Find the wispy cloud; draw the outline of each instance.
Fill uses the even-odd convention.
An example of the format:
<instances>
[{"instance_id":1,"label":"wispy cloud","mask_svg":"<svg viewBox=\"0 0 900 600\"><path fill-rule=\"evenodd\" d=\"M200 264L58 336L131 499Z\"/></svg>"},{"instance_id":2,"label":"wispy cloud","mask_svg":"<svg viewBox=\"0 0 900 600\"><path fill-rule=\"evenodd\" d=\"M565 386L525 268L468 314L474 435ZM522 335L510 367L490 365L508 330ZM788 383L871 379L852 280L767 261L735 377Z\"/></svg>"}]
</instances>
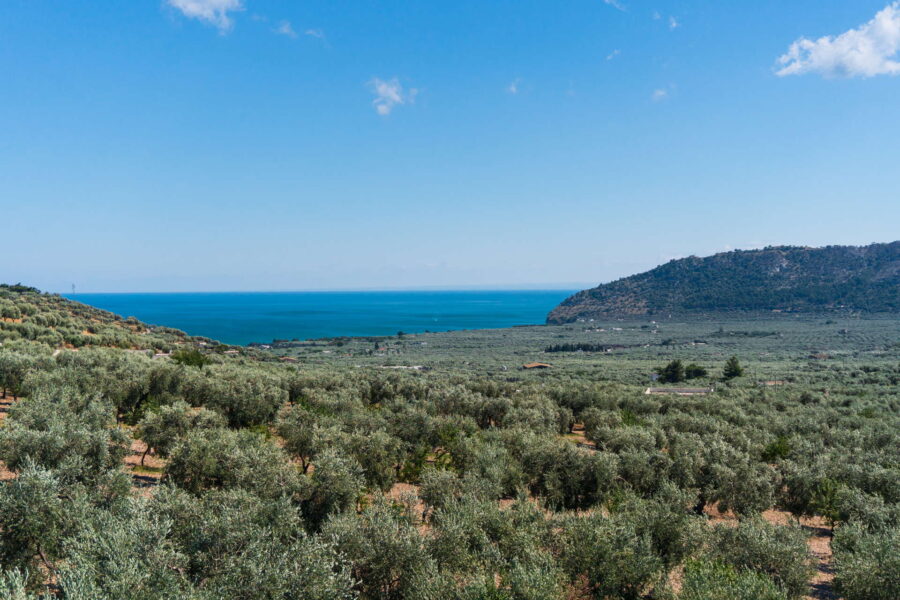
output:
<instances>
[{"instance_id":1,"label":"wispy cloud","mask_svg":"<svg viewBox=\"0 0 900 600\"><path fill-rule=\"evenodd\" d=\"M220 33L224 33L230 30L233 25L233 21L228 13L244 10L241 0L165 0L168 5L180 11L184 16L202 21L212 25L219 29Z\"/></svg>"},{"instance_id":2,"label":"wispy cloud","mask_svg":"<svg viewBox=\"0 0 900 600\"><path fill-rule=\"evenodd\" d=\"M618 0L603 0L604 3L617 9L624 12L626 9L624 5Z\"/></svg>"},{"instance_id":3,"label":"wispy cloud","mask_svg":"<svg viewBox=\"0 0 900 600\"><path fill-rule=\"evenodd\" d=\"M680 25L679 21L674 16L670 16L669 19L669 30L673 30L679 27Z\"/></svg>"},{"instance_id":4,"label":"wispy cloud","mask_svg":"<svg viewBox=\"0 0 900 600\"><path fill-rule=\"evenodd\" d=\"M304 31L304 35L324 40L325 36L324 32L320 29L308 29Z\"/></svg>"},{"instance_id":5,"label":"wispy cloud","mask_svg":"<svg viewBox=\"0 0 900 600\"><path fill-rule=\"evenodd\" d=\"M654 102L659 102L664 100L668 98L669 94L668 90L664 88L660 88L653 91L651 97Z\"/></svg>"},{"instance_id":6,"label":"wispy cloud","mask_svg":"<svg viewBox=\"0 0 900 600\"><path fill-rule=\"evenodd\" d=\"M610 53L606 56L606 60L608 61L612 60L622 53L619 49L615 49Z\"/></svg>"},{"instance_id":7,"label":"wispy cloud","mask_svg":"<svg viewBox=\"0 0 900 600\"><path fill-rule=\"evenodd\" d=\"M275 33L296 39L298 37L292 26L290 22L286 20L282 20L279 24L275 29Z\"/></svg>"},{"instance_id":8,"label":"wispy cloud","mask_svg":"<svg viewBox=\"0 0 900 600\"><path fill-rule=\"evenodd\" d=\"M511 94L515 95L519 93L520 89L519 87L522 81L521 78L516 78L507 86L506 91Z\"/></svg>"},{"instance_id":9,"label":"wispy cloud","mask_svg":"<svg viewBox=\"0 0 900 600\"><path fill-rule=\"evenodd\" d=\"M877 13L873 19L861 26L836 36L827 36L814 40L801 38L793 43L785 54L778 59L779 69L775 72L779 77L809 73L817 73L827 77L871 77L879 75L900 75L900 63L897 59L900 51L900 3L896 0Z\"/></svg>"},{"instance_id":10,"label":"wispy cloud","mask_svg":"<svg viewBox=\"0 0 900 600\"><path fill-rule=\"evenodd\" d=\"M412 104L419 90L412 88L406 91L396 77L386 81L376 77L369 82L369 86L375 95L373 102L376 112L382 116L388 116L397 105Z\"/></svg>"}]
</instances>

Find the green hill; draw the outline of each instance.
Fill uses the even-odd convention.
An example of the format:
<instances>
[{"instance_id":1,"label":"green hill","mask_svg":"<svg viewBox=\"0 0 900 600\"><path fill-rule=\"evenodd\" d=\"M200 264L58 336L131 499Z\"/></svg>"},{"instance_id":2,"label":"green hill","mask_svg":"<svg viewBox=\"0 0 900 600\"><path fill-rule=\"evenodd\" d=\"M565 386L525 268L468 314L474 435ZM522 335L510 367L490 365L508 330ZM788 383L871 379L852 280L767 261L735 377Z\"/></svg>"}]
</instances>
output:
<instances>
[{"instance_id":1,"label":"green hill","mask_svg":"<svg viewBox=\"0 0 900 600\"><path fill-rule=\"evenodd\" d=\"M0 284L0 345L7 345L19 342L39 342L51 347L79 348L89 346L129 349L144 349L165 351L187 343L212 343L208 339L188 336L182 331L167 327L146 325L133 317L124 318L106 311L67 299L55 294L43 293L34 288L21 285Z\"/></svg>"},{"instance_id":2,"label":"green hill","mask_svg":"<svg viewBox=\"0 0 900 600\"><path fill-rule=\"evenodd\" d=\"M577 293L564 301L547 316L548 323L567 323L581 319L680 314L725 311L757 311L814 312L840 310L875 312L900 312L900 241L861 247L831 246L820 248L780 246L756 250L726 252L703 258L693 256L671 261L652 270Z\"/></svg>"}]
</instances>

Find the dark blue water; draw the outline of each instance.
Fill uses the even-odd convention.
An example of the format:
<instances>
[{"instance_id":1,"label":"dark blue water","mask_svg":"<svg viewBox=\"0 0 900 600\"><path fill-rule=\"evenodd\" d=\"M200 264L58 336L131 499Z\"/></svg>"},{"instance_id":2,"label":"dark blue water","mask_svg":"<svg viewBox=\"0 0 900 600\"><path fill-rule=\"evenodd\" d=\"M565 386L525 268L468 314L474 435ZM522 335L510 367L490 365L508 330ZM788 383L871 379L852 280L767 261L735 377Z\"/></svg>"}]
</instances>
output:
<instances>
[{"instance_id":1,"label":"dark blue water","mask_svg":"<svg viewBox=\"0 0 900 600\"><path fill-rule=\"evenodd\" d=\"M465 329L497 328L543 323L548 312L575 290L530 290L526 291L442 291L330 292L216 293L74 294L66 297L125 316L133 316L147 323L177 328L190 334L208 337L229 344L265 343L277 339L306 339L343 336L393 335L400 331L411 333Z\"/></svg>"}]
</instances>

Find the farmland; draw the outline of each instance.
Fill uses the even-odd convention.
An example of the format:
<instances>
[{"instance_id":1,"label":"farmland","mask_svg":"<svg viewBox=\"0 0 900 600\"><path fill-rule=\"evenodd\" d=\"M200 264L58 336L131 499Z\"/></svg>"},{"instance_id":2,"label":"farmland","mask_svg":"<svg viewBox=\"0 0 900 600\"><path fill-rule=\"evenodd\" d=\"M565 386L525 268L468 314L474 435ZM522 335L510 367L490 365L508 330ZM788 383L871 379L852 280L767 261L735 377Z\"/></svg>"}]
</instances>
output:
<instances>
[{"instance_id":1,"label":"farmland","mask_svg":"<svg viewBox=\"0 0 900 600\"><path fill-rule=\"evenodd\" d=\"M738 319L704 315L681 320L578 322L567 325L271 343L248 348L230 347L105 314L31 290L0 288L0 382L8 398L0 445L6 483L0 486L0 559L4 596L83 598L222 598L539 600L588 599L776 600L801 599L892 600L900 595L900 321L895 316L781 315ZM651 376L676 361L695 368L691 380L661 383ZM650 386L668 388L687 386L714 390L697 396L643 393ZM740 369L725 376L724 365L733 356ZM531 362L548 363L549 369L522 369Z\"/></svg>"}]
</instances>

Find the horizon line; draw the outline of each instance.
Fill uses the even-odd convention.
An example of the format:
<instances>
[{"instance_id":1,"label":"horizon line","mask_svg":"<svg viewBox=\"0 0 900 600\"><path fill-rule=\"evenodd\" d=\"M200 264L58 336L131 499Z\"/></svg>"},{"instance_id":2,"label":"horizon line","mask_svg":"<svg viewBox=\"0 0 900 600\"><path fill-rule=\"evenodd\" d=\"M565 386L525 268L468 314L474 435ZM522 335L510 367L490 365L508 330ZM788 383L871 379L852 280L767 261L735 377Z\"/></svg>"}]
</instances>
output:
<instances>
[{"instance_id":1,"label":"horizon line","mask_svg":"<svg viewBox=\"0 0 900 600\"><path fill-rule=\"evenodd\" d=\"M580 290L596 287L598 283L578 282L560 283L530 284L488 285L435 286L362 287L334 288L277 289L265 290L191 290L169 291L121 291L49 292L64 296L111 295L146 294L239 294L310 293L354 293L427 292L482 291L486 292L545 291L565 291Z\"/></svg>"}]
</instances>

